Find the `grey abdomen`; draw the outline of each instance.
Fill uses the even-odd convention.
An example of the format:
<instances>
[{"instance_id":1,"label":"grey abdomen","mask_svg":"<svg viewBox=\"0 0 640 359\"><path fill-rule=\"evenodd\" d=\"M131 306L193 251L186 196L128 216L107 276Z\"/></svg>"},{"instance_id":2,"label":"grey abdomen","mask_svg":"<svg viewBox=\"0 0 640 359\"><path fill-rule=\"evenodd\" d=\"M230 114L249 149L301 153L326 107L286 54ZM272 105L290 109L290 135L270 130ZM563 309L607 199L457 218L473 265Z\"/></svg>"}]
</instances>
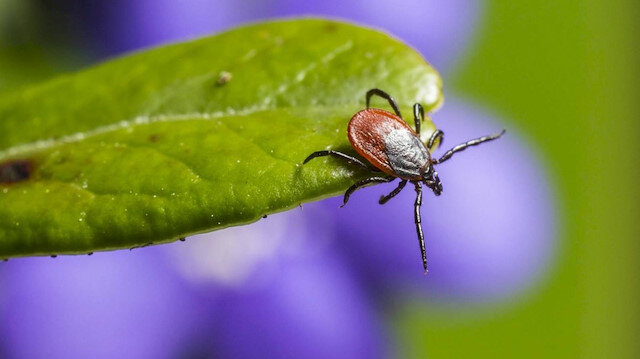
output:
<instances>
[{"instance_id":1,"label":"grey abdomen","mask_svg":"<svg viewBox=\"0 0 640 359\"><path fill-rule=\"evenodd\" d=\"M393 170L401 177L412 178L416 179L420 177L420 169L425 167L430 157L425 145L421 142L419 138L409 131L405 129L397 129L390 132L385 138L386 154Z\"/></svg>"}]
</instances>

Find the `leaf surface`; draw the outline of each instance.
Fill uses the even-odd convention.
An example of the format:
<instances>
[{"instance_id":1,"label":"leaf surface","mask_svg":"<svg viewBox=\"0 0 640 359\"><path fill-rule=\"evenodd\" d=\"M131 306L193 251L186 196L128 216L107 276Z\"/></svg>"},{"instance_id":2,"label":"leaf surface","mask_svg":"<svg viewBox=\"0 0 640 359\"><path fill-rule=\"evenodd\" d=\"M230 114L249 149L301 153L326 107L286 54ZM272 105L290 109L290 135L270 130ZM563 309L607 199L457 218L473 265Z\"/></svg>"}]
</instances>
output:
<instances>
[{"instance_id":1,"label":"leaf surface","mask_svg":"<svg viewBox=\"0 0 640 359\"><path fill-rule=\"evenodd\" d=\"M83 253L173 241L187 235L256 221L266 214L282 211L312 200L337 194L368 173L334 159L317 159L302 167L301 162L312 151L333 148L354 154L345 135L349 118L364 106L365 91L376 86L395 96L408 122L412 124L411 105L417 101L432 110L442 101L439 75L414 50L383 33L354 25L320 19L300 19L253 24L203 39L146 50L0 97L0 257ZM434 130L428 119L423 125L425 136ZM388 108L383 101L376 100L373 105Z\"/></svg>"}]
</instances>

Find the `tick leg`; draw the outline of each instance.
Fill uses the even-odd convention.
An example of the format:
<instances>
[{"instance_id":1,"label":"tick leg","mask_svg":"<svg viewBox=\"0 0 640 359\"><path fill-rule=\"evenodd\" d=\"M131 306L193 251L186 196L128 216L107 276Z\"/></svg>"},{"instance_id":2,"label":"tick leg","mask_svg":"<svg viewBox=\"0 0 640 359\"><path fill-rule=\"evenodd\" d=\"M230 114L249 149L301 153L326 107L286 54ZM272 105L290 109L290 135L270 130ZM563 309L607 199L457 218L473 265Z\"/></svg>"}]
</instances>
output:
<instances>
[{"instance_id":1,"label":"tick leg","mask_svg":"<svg viewBox=\"0 0 640 359\"><path fill-rule=\"evenodd\" d=\"M417 134L420 134L421 130L421 123L424 119L424 110L422 106L418 103L416 103L413 108L415 125L415 129Z\"/></svg>"},{"instance_id":2,"label":"tick leg","mask_svg":"<svg viewBox=\"0 0 640 359\"><path fill-rule=\"evenodd\" d=\"M386 203L392 198L399 194L405 186L407 182L407 180L402 180L396 188L386 196L381 196L379 200L379 204L382 205Z\"/></svg>"},{"instance_id":3,"label":"tick leg","mask_svg":"<svg viewBox=\"0 0 640 359\"><path fill-rule=\"evenodd\" d=\"M370 106L370 99L373 95L377 95L387 100L393 109L397 116L402 118L401 114L395 101L390 95L379 89L375 88L368 91L367 90L366 97L366 107L369 108Z\"/></svg>"},{"instance_id":4,"label":"tick leg","mask_svg":"<svg viewBox=\"0 0 640 359\"><path fill-rule=\"evenodd\" d=\"M441 146L444 140L444 132L438 129L432 134L432 135L428 141L427 146L428 149L431 150L436 140L439 140L439 146Z\"/></svg>"},{"instance_id":5,"label":"tick leg","mask_svg":"<svg viewBox=\"0 0 640 359\"><path fill-rule=\"evenodd\" d=\"M442 163L452 157L452 155L458 152L462 151L471 146L475 146L485 142L494 140L502 136L506 131L505 129L499 133L492 135L480 137L481 138L474 139L458 145L449 150L439 159L434 161L433 163L436 164Z\"/></svg>"},{"instance_id":6,"label":"tick leg","mask_svg":"<svg viewBox=\"0 0 640 359\"><path fill-rule=\"evenodd\" d=\"M351 194L358 189L368 184L373 183L382 183L394 181L394 177L389 178L381 177L371 177L366 179L359 181L350 187L344 194L343 203L340 207L344 207L347 203Z\"/></svg>"},{"instance_id":7,"label":"tick leg","mask_svg":"<svg viewBox=\"0 0 640 359\"><path fill-rule=\"evenodd\" d=\"M414 212L416 228L417 231L423 266L425 274L427 274L427 259L426 254L425 243L421 223L421 217L420 210L422 202L422 190L420 182L413 182L415 186L415 190L417 194L414 206Z\"/></svg>"},{"instance_id":8,"label":"tick leg","mask_svg":"<svg viewBox=\"0 0 640 359\"><path fill-rule=\"evenodd\" d=\"M307 157L302 163L305 164L311 160L317 157L327 156L331 156L342 159L347 161L358 165L369 170L373 170L368 166L358 159L352 156L350 156L344 153L332 150L325 150L323 151L318 151L314 152Z\"/></svg>"}]
</instances>

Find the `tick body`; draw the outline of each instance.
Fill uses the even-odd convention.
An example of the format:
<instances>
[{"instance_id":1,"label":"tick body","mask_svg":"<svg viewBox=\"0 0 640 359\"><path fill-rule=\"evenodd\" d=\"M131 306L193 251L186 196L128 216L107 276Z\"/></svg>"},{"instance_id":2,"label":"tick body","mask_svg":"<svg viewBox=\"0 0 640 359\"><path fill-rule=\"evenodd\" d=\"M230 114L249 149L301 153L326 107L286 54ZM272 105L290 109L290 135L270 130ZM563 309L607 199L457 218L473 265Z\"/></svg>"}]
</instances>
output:
<instances>
[{"instance_id":1,"label":"tick body","mask_svg":"<svg viewBox=\"0 0 640 359\"><path fill-rule=\"evenodd\" d=\"M422 170L429 165L430 155L425 145L421 141L419 135L398 116L380 109L365 109L355 114L349 123L347 130L349 140L352 146L358 153L379 170L389 175L407 180L420 180Z\"/></svg>"},{"instance_id":2,"label":"tick body","mask_svg":"<svg viewBox=\"0 0 640 359\"><path fill-rule=\"evenodd\" d=\"M317 151L309 155L303 163L307 162L314 158L324 156L332 156L365 168L375 173L375 175L355 183L345 192L342 206L346 205L352 193L359 188L372 184L390 182L397 178L401 181L392 192L380 198L379 203L384 204L401 192L408 182L413 183L416 194L414 205L414 216L424 271L427 273L427 261L424 237L421 224L422 185L432 190L437 197L442 191L442 184L434 167L446 161L454 154L472 146L496 139L503 135L505 130L497 134L477 138L458 145L447 151L438 159L432 158L430 150L438 140L441 145L445 134L440 130L435 130L426 144L420 140L420 125L424 118L423 107L417 103L413 107L415 130L408 126L404 120L394 99L387 93L379 89L371 89L366 94L366 109L360 111L351 118L347 128L348 139L356 152L366 160L369 165L357 158L341 152L331 150ZM381 109L369 108L371 96L379 96L387 100L392 109L393 113Z\"/></svg>"}]
</instances>

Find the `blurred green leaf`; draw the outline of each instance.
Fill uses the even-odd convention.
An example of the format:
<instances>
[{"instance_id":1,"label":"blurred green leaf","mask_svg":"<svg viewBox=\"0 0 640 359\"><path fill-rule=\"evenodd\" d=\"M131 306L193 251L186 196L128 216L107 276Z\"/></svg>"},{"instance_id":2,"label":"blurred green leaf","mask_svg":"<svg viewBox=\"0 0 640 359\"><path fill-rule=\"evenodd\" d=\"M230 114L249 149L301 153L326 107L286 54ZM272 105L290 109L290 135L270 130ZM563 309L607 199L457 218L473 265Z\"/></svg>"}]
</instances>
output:
<instances>
[{"instance_id":1,"label":"blurred green leaf","mask_svg":"<svg viewBox=\"0 0 640 359\"><path fill-rule=\"evenodd\" d=\"M76 74L62 77L0 98L0 257L90 252L168 242L186 235L255 221L265 214L286 210L307 201L337 194L367 174L334 159L318 159L301 168L300 163L311 151L329 148L351 151L345 133L348 118L364 106L364 93L373 86L387 90L397 99L406 115L415 101L432 109L441 102L440 77L413 49L380 32L343 23L318 19L303 19L254 24L200 40L153 49L124 57ZM424 125L427 135L434 127L429 122Z\"/></svg>"},{"instance_id":2,"label":"blurred green leaf","mask_svg":"<svg viewBox=\"0 0 640 359\"><path fill-rule=\"evenodd\" d=\"M41 27L43 20L38 8L33 1L0 1L0 93L13 90L18 87L43 80L68 67L62 65L68 56L61 56L62 53L67 54L68 50L62 50L61 44L57 43L52 44L49 39L45 39L43 35L44 31ZM55 46L55 57L44 48Z\"/></svg>"}]
</instances>

